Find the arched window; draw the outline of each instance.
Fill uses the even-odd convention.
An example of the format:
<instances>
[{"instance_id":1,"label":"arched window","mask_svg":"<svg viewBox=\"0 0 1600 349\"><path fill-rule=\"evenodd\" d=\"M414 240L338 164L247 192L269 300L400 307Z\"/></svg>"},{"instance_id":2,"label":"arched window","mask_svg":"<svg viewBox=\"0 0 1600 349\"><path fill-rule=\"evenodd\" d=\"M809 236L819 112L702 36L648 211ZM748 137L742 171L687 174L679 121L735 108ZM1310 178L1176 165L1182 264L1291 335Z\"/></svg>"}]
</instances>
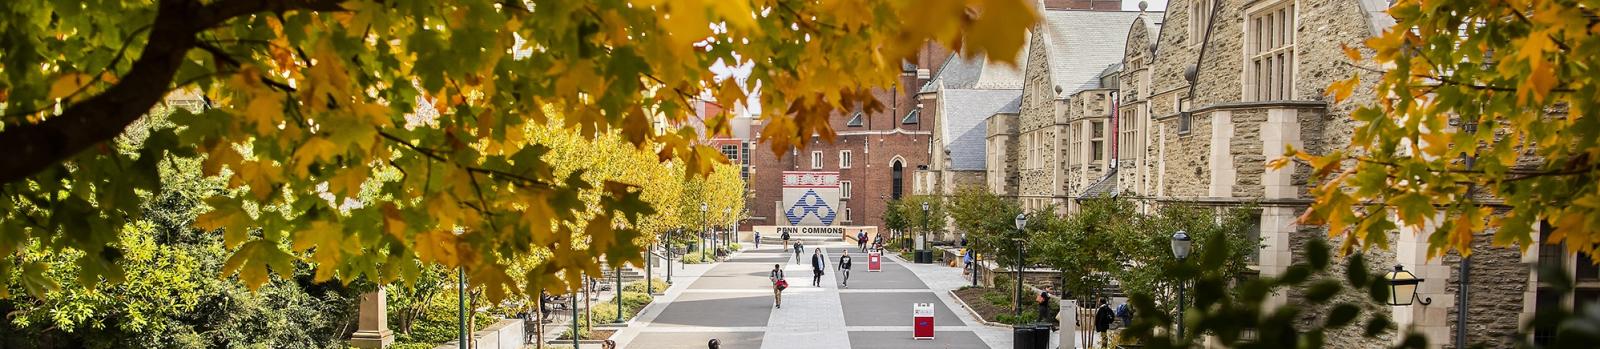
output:
<instances>
[{"instance_id":1,"label":"arched window","mask_svg":"<svg viewBox=\"0 0 1600 349\"><path fill-rule=\"evenodd\" d=\"M903 175L904 165L900 160L896 159L892 165L892 199L899 199L902 197L903 179Z\"/></svg>"}]
</instances>

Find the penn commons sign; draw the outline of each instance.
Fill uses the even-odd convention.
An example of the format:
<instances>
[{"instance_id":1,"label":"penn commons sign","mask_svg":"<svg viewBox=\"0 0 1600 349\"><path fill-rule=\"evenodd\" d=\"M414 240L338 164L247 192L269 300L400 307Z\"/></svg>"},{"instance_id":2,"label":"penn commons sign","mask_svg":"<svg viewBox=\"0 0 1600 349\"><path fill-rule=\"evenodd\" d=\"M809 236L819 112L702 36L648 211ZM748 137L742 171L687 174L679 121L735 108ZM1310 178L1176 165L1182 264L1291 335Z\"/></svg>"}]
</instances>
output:
<instances>
[{"instance_id":1,"label":"penn commons sign","mask_svg":"<svg viewBox=\"0 0 1600 349\"><path fill-rule=\"evenodd\" d=\"M826 227L800 226L777 226L775 228L777 233L781 234L786 232L792 235L809 234L822 234L841 235L846 233L847 228L838 226Z\"/></svg>"}]
</instances>

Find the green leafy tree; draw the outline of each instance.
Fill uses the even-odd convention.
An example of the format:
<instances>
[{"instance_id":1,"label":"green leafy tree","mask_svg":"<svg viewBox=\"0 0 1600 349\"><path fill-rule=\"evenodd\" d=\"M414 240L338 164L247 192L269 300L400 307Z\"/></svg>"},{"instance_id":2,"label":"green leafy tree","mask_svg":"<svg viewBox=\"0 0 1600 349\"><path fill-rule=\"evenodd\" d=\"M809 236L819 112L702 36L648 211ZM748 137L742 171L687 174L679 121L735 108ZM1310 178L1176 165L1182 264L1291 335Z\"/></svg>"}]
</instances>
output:
<instances>
[{"instance_id":1,"label":"green leafy tree","mask_svg":"<svg viewBox=\"0 0 1600 349\"><path fill-rule=\"evenodd\" d=\"M713 62L741 55L754 64L752 79L761 81L762 141L782 152L816 135L832 140L828 114L861 106L869 112L883 108L870 91L896 83L903 63L930 42L1010 63L1038 15L1024 0L913 1L663 0L607 1L363 0L164 0L108 3L10 2L0 10L0 29L7 47L0 55L0 148L9 152L0 159L0 256L13 256L32 246L79 249L78 280L123 280L117 230L141 217L139 193L161 192L166 181L157 169L164 156L204 156L203 174L226 177L226 189L206 199L210 210L195 223L206 230L223 229L223 245L231 254L221 271L255 287L295 276L298 263L311 263L314 281L370 280L380 284L419 277L421 264L466 269L474 286L490 296L576 288L581 272L595 270L603 253L610 260L639 261L639 220L650 213L636 186L614 181L595 185L579 175L555 176L550 148L529 142L530 130L559 113L564 126L587 138L614 134L665 159L678 159L688 175L706 174L725 159L688 126L656 133L655 120L684 125L694 96L707 91L718 101L745 101L745 90L708 72ZM169 128L154 129L134 152L109 151L111 141L173 92L193 97L208 108L174 114ZM49 292L46 262L0 258L0 275L19 275L31 293ZM513 279L507 267L531 255L544 261ZM711 134L728 134L729 113L703 120ZM585 191L603 190L598 206L585 206ZM615 230L618 219L633 223Z\"/></svg>"},{"instance_id":2,"label":"green leafy tree","mask_svg":"<svg viewBox=\"0 0 1600 349\"><path fill-rule=\"evenodd\" d=\"M956 193L948 199L949 214L956 228L966 234L968 247L985 256L986 259L1001 258L1014 258L1016 245L1013 240L1022 237L1015 229L1014 218L1023 211L1015 200L1004 198L989 192L985 188L974 186L966 186L957 189Z\"/></svg>"},{"instance_id":3,"label":"green leafy tree","mask_svg":"<svg viewBox=\"0 0 1600 349\"><path fill-rule=\"evenodd\" d=\"M1600 83L1594 70L1600 64L1594 29L1595 4L1582 1L1439 1L1397 0L1387 11L1396 24L1365 42L1366 50L1346 48L1349 59L1366 71L1330 86L1326 92L1342 102L1371 85L1373 98L1347 102L1361 105L1351 115L1356 125L1349 146L1318 155L1291 148L1287 155L1311 168L1316 185L1311 190L1317 201L1301 222L1327 225L1341 240L1343 252L1358 247L1386 247L1388 234L1401 225L1427 232L1431 258L1453 251L1470 256L1476 233L1493 229L1493 245L1528 248L1534 245L1533 228L1542 220L1556 227L1547 243L1564 243L1570 251L1600 255L1600 121L1594 112L1600 109ZM1277 163L1286 167L1289 157Z\"/></svg>"}]
</instances>

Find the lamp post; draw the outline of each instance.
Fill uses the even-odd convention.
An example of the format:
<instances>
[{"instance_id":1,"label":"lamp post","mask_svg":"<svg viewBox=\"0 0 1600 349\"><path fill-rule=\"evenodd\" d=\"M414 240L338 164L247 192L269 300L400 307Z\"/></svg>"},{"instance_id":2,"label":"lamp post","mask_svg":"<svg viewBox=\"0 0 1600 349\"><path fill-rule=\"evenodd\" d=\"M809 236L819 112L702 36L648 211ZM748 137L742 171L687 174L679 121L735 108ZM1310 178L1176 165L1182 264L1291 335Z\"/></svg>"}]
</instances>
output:
<instances>
[{"instance_id":1,"label":"lamp post","mask_svg":"<svg viewBox=\"0 0 1600 349\"><path fill-rule=\"evenodd\" d=\"M1389 281L1390 287L1390 299L1387 303L1392 306L1407 306L1412 305L1414 301L1425 306L1431 304L1431 297L1421 298L1417 293L1417 287L1424 279L1418 278L1412 273L1403 269L1403 266L1397 264L1391 272L1385 274L1385 278Z\"/></svg>"},{"instance_id":2,"label":"lamp post","mask_svg":"<svg viewBox=\"0 0 1600 349\"><path fill-rule=\"evenodd\" d=\"M1022 310L1020 303L1022 296L1021 288L1022 286L1022 271L1024 263L1024 245L1026 233L1025 228L1028 219L1025 214L1019 213L1014 220L1018 233L1018 237L1012 240L1016 242L1017 256L1015 275L1016 273L1014 306L1015 312L1014 317L1020 319L1020 314Z\"/></svg>"},{"instance_id":3,"label":"lamp post","mask_svg":"<svg viewBox=\"0 0 1600 349\"><path fill-rule=\"evenodd\" d=\"M1186 259L1190 252L1192 245L1192 241L1186 232L1179 230L1172 235L1171 240L1171 247L1174 257L1180 262ZM1183 280L1179 280L1178 301L1176 328L1179 339L1183 337L1184 327L1184 322L1183 313L1185 305L1184 293L1185 289L1185 284Z\"/></svg>"},{"instance_id":4,"label":"lamp post","mask_svg":"<svg viewBox=\"0 0 1600 349\"><path fill-rule=\"evenodd\" d=\"M673 231L671 230L666 231L667 238L664 244L666 275L666 283L671 284L672 280L671 257L672 256L671 243L670 239L673 235Z\"/></svg>"},{"instance_id":5,"label":"lamp post","mask_svg":"<svg viewBox=\"0 0 1600 349\"><path fill-rule=\"evenodd\" d=\"M727 208L723 208L724 216L730 220L726 222L731 224L732 219L731 207ZM724 236L721 240L724 247L728 247L731 237L732 236ZM732 230L726 226L722 233L726 234Z\"/></svg>"},{"instance_id":6,"label":"lamp post","mask_svg":"<svg viewBox=\"0 0 1600 349\"><path fill-rule=\"evenodd\" d=\"M699 234L699 248L702 253L702 261L706 260L705 246L704 242L707 228L706 223L706 213L708 209L708 205L706 203L702 202L700 206L700 210L702 214L702 219L700 223L702 230Z\"/></svg>"},{"instance_id":7,"label":"lamp post","mask_svg":"<svg viewBox=\"0 0 1600 349\"><path fill-rule=\"evenodd\" d=\"M927 201L921 202L921 209L923 213L921 218L922 224L922 228L919 235L922 240L918 241L918 246L916 246L917 251L919 251L919 257L921 253L926 253L928 241L926 236L929 229L929 219L930 205Z\"/></svg>"}]
</instances>

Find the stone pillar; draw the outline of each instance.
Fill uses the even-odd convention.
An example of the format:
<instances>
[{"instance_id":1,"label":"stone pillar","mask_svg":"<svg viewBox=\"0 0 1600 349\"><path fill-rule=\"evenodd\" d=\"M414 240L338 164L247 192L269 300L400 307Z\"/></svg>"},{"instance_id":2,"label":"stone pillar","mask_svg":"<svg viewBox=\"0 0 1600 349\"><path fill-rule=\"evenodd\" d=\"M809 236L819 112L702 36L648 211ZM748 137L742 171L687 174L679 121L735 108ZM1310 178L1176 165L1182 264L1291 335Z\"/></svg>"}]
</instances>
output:
<instances>
[{"instance_id":1,"label":"stone pillar","mask_svg":"<svg viewBox=\"0 0 1600 349\"><path fill-rule=\"evenodd\" d=\"M1060 309L1057 315L1057 321L1059 325L1059 329L1058 333L1059 339L1059 347L1064 349L1077 348L1076 337L1078 333L1077 326L1077 317L1078 307L1075 300L1062 299L1060 302Z\"/></svg>"},{"instance_id":2,"label":"stone pillar","mask_svg":"<svg viewBox=\"0 0 1600 349\"><path fill-rule=\"evenodd\" d=\"M393 343L394 339L392 331L387 327L386 310L386 290L380 286L377 290L362 295L361 300L357 331L352 334L351 345L360 348L382 349Z\"/></svg>"},{"instance_id":3,"label":"stone pillar","mask_svg":"<svg viewBox=\"0 0 1600 349\"><path fill-rule=\"evenodd\" d=\"M1390 306L1391 316L1399 328L1413 330L1422 334L1427 340L1430 348L1441 348L1453 341L1449 325L1453 320L1448 311L1455 306L1456 295L1447 289L1450 278L1454 272L1453 266L1444 264L1441 258L1427 258L1428 236L1443 216L1437 213L1420 229L1409 227L1400 227L1394 245L1396 261L1424 281L1417 286L1417 295L1421 298L1433 300L1431 305L1423 305L1419 301L1409 306ZM1386 273L1393 269L1383 269L1379 271ZM1397 342L1402 336L1395 336Z\"/></svg>"}]
</instances>

